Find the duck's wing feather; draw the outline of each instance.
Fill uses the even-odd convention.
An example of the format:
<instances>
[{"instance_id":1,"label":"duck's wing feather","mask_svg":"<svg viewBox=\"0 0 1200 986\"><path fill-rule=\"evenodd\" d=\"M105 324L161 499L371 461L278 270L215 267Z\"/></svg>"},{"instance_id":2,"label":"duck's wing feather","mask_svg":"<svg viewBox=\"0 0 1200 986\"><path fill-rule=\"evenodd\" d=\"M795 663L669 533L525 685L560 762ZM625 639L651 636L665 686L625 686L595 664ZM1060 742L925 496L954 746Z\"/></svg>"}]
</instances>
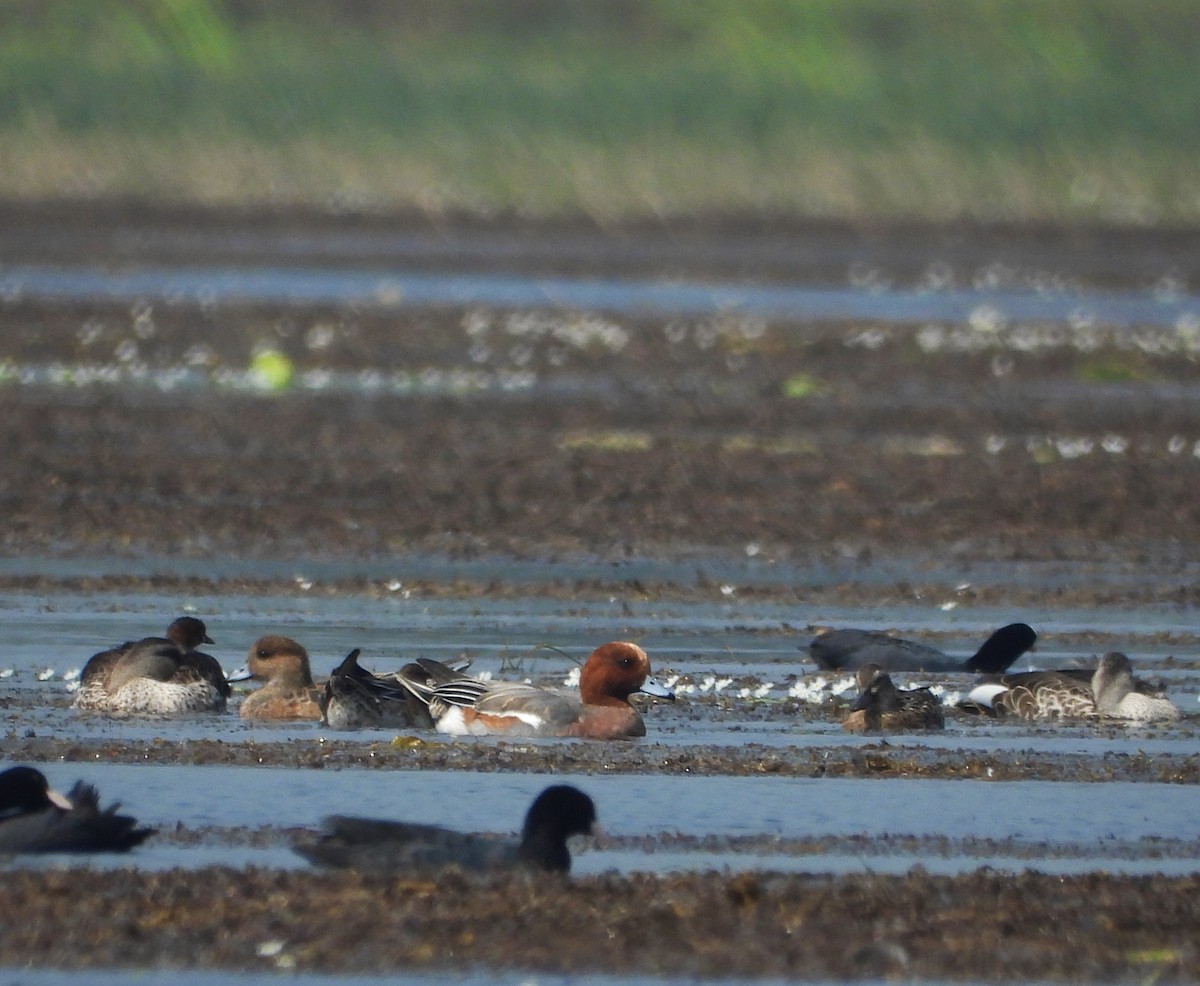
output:
<instances>
[{"instance_id":1,"label":"duck's wing feather","mask_svg":"<svg viewBox=\"0 0 1200 986\"><path fill-rule=\"evenodd\" d=\"M1008 689L995 697L994 705L1004 711L1017 714L1025 718L1034 718L1057 715L1071 717L1089 716L1095 713L1094 698L1089 680L1068 671L1037 671L1002 676L1000 681Z\"/></svg>"}]
</instances>

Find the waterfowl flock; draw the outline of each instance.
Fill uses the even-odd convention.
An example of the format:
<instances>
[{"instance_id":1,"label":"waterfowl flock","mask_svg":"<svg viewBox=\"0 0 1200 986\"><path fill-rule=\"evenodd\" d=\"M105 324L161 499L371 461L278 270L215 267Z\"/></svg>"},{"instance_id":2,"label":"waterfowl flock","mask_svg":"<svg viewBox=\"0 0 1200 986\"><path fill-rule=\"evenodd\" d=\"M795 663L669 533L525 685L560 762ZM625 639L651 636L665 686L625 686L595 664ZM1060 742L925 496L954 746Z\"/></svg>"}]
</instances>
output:
<instances>
[{"instance_id":1,"label":"waterfowl flock","mask_svg":"<svg viewBox=\"0 0 1200 986\"><path fill-rule=\"evenodd\" d=\"M231 683L250 681L260 685L240 701L239 716L252 721L314 721L333 729L387 728L426 729L453 736L540 736L611 740L646 736L646 721L629 699L637 693L672 700L675 692L656 681L647 652L635 642L613 641L598 646L581 666L577 689L569 690L469 674L469 661L442 662L420 657L391 672L371 672L360 664L361 650L353 649L321 682L314 678L309 652L296 639L280 634L261 635L249 648L244 666L226 675L217 659L197 648L213 642L202 619L183 615L169 624L165 636L129 641L93 655L85 664L73 704L76 709L112 714L168 715L225 711L232 695ZM928 645L880 631L849 628L819 631L806 648L820 670L854 670L858 694L842 724L848 732L943 729L946 715L939 696L927 687L901 688L891 678L897 672L971 673L978 678L968 697L955 708L995 717L1103 719L1138 722L1170 721L1181 712L1160 690L1135 677L1128 657L1115 652L1103 656L1097 667L1011 672L1011 665L1034 646L1038 634L1026 623L1013 623L995 630L969 659L954 658Z\"/></svg>"},{"instance_id":2,"label":"waterfowl flock","mask_svg":"<svg viewBox=\"0 0 1200 986\"><path fill-rule=\"evenodd\" d=\"M675 693L655 679L647 651L631 641L611 641L596 648L581 666L576 690L471 675L469 661L442 662L420 657L388 673L365 669L355 648L320 683L314 678L308 650L294 639L280 634L261 635L248 650L245 667L226 675L217 659L197 648L215 644L202 620L185 615L171 622L164 636L130 641L94 654L83 668L73 707L105 715L173 715L226 712L233 696L231 682L252 681L260 686L241 699L238 714L248 720L318 722L331 729L387 728L429 730L455 736L536 736L608 741L646 736L646 720L630 700L637 693L673 701ZM1135 677L1130 659L1116 651L1105 655L1095 668L1011 672L1010 666L1033 646L1038 635L1025 623L999 628L968 660L957 660L929 646L875 631L848 629L820 632L807 648L820 669L854 669L857 694L840 725L851 733L944 730L947 712L998 717L1163 722L1180 718L1180 710L1159 690ZM546 788L528 810L520 840L513 843L400 821L334 815L325 820L322 832L302 835L293 847L302 857L323 866L411 872L455 864L466 870L518 868L564 873L571 867L567 839L593 831L596 807L586 794L567 784ZM0 854L58 852L127 852L154 833L114 805L102 809L96 789L80 781L65 796L52 790L44 775L30 766L14 766L0 773ZM947 708L932 687L898 687L893 673L928 670L977 676L967 700Z\"/></svg>"},{"instance_id":3,"label":"waterfowl flock","mask_svg":"<svg viewBox=\"0 0 1200 986\"><path fill-rule=\"evenodd\" d=\"M637 644L615 641L598 647L583 665L578 693L544 688L524 682L492 681L466 674L467 661L444 663L422 658L386 675L367 671L358 662L361 650L352 650L320 685L313 677L309 652L297 640L278 634L263 635L249 648L245 666L226 675L217 659L196 649L214 642L202 620L185 615L170 623L165 636L130 641L94 654L85 664L73 705L77 710L114 715L174 715L226 711L233 682L250 681L260 684L240 702L239 715L246 720L317 721L337 730L370 727L423 728L456 735L534 735L616 740L646 735L645 723L628 698L638 692L672 700L675 695L653 679L648 654ZM552 785L530 806L519 842L510 843L433 826L338 815L327 818L321 835L299 838L294 851L319 865L413 872L455 865L465 870L524 869L565 874L570 868L569 837L591 833L597 818L592 798L571 785ZM65 796L53 790L40 770L18 765L0 773L0 854L129 851L154 833L112 805L101 810L97 790L80 781Z\"/></svg>"}]
</instances>

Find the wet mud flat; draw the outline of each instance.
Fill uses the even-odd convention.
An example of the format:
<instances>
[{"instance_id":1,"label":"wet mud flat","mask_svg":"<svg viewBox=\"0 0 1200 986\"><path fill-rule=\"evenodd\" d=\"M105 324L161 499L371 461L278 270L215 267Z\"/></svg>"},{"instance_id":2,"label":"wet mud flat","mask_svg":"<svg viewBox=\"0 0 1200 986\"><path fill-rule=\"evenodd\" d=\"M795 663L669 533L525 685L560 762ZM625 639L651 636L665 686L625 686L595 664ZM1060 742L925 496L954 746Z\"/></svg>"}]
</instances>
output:
<instances>
[{"instance_id":1,"label":"wet mud flat","mask_svg":"<svg viewBox=\"0 0 1200 986\"><path fill-rule=\"evenodd\" d=\"M1111 331L1081 313L1067 325L1014 325L983 311L973 325L763 321L728 311L681 318L576 311L556 304L510 312L468 304L413 309L396 300L339 306L196 299L43 302L0 297L3 531L0 590L12 612L145 613L208 596L219 640L222 608L239 609L234 637L260 622L291 620L331 641L364 627L360 609L398 598L462 601L456 633L480 619L469 611L547 601L576 637L616 625L664 635L661 603L775 605L770 621L717 616L705 640L770 642L798 661L811 609L905 607L932 636L964 641L936 604L1058 624L1061 651L1119 648L1142 647L1168 677L1195 671L1200 527L1200 369L1182 329ZM5 869L0 966L386 972L481 968L664 975L1075 981L1198 981L1196 876L1106 874L1106 854L1195 856L1194 833L1184 824L1166 843L1070 847L1096 870L1083 876L981 869L960 875L689 872L581 875L572 880L382 877L267 866L177 868L74 866ZM1037 291L1186 290L1200 278L1200 239L1185 232L944 228L854 229L722 221L664 229L223 215L0 207L0 258L6 264L411 266L419 269L847 283L869 290L996 281ZM62 725L67 700L59 684L2 695L4 758L52 766L139 764L135 771L254 768L286 778L428 771L631 781L643 777L872 781L862 813L883 814L898 785L1049 782L1111 791L1124 782L1183 792L1200 780L1193 713L1168 736L1097 728L1103 752L1067 752L1049 729L1013 725L939 747L883 737L844 743L833 711L715 703L648 710L648 739L630 744L443 742L427 736L253 738L165 729L104 736ZM285 848L292 828L202 829L173 804L141 806L125 795L130 811L161 810L167 852L199 842ZM1055 856L1064 846L893 838L873 848L980 858L1007 851ZM288 385L246 386L244 373L264 346L285 356L294 370ZM394 577L391 567L419 554L462 565L461 574ZM772 848L772 852L868 854L852 835ZM789 575L726 584L721 562L730 557ZM518 581L504 566L574 563L583 573ZM625 844L668 849L669 817ZM258 559L275 576L222 574L227 559ZM741 840L711 836L715 847L753 852L766 828ZM68 658L40 639L29 651L62 671ZM756 741L793 715L802 735ZM338 562L332 578L302 577L311 562ZM687 742L697 728L726 730L722 743ZM371 616L409 629L417 609ZM348 607L321 627L317 604Z\"/></svg>"},{"instance_id":2,"label":"wet mud flat","mask_svg":"<svg viewBox=\"0 0 1200 986\"><path fill-rule=\"evenodd\" d=\"M264 766L286 769L458 770L570 775L673 774L692 776L742 776L971 779L980 780L1044 780L1086 782L1150 782L1200 784L1200 754L1156 752L1153 756L1134 750L1096 754L1041 753L1027 750L927 749L891 745L885 736L868 745L770 748L758 745L663 745L648 741L620 744L576 743L531 745L501 741L494 744L432 742L417 736L402 736L383 742L295 739L276 743L157 739L143 742L50 737L0 739L0 751L11 761L38 763L124 763L171 765Z\"/></svg>"},{"instance_id":3,"label":"wet mud flat","mask_svg":"<svg viewBox=\"0 0 1200 986\"><path fill-rule=\"evenodd\" d=\"M1194 398L1200 375L1191 325L1111 328L1087 314L1089 295L1123 284L1177 298L1196 272L1197 239L1183 232L951 228L838 229L725 221L656 230L550 226L454 223L305 216L204 216L48 207L40 222L34 209L16 209L0 247L4 263L82 261L107 267L215 262L246 268L278 261L333 263L341 243L343 263L567 270L590 278L636 270L641 277L779 277L781 267L749 274L740 259L790 242L790 275L814 284L851 281L865 294L914 283L1000 283L1077 298L1080 311L1061 324L1020 324L984 307L965 325L762 319L724 310L679 318L576 310L553 299L513 310L464 302L410 307L400 297L335 305L267 303L217 295L140 301L0 299L4 473L0 493L7 520L0 544L7 555L50 551L374 558L410 552L550 558L580 552L615 558L751 550L761 558L852 557L867 561L918 548L929 559L1054 558L1140 562L1163 574L1158 599L1194 604L1194 579L1172 580L1200 532L1200 402ZM237 385L264 346L284 356L293 370L288 386Z\"/></svg>"},{"instance_id":4,"label":"wet mud flat","mask_svg":"<svg viewBox=\"0 0 1200 986\"><path fill-rule=\"evenodd\" d=\"M0 942L0 964L70 968L157 967L378 973L479 967L561 973L603 970L617 974L825 978L985 979L991 981L1196 981L1200 975L1195 936L1197 878L1120 878L1101 873L1069 878L987 871L946 879L915 870L900 878L871 875L835 878L767 873L575 878L473 877L447 872L436 878L215 868L198 872L76 869L7 873L3 904L8 930Z\"/></svg>"},{"instance_id":5,"label":"wet mud flat","mask_svg":"<svg viewBox=\"0 0 1200 986\"><path fill-rule=\"evenodd\" d=\"M866 384L798 400L779 395L787 382L779 377L730 404L709 393L630 392L618 366L603 371L614 390L602 396L499 395L348 398L324 395L166 394L129 388L77 392L72 389L0 388L7 467L0 489L8 521L0 543L7 554L77 551L375 558L417 551L468 557L491 553L550 558L577 553L669 557L683 551L753 551L763 557L881 557L915 548L933 561L1020 558L1142 561L1163 574L1162 597L1193 605L1195 584L1171 581L1200 527L1200 460L1189 451L1200 438L1200 402L1152 400L1138 388L1118 390L1108 399L1038 402L1022 387L995 386L982 365L978 391L950 394L970 371L955 359L922 362L916 383ZM830 354L832 373L858 373L865 360L838 344ZM1089 454L1066 458L1054 451L1052 437L1077 434ZM689 369L667 364L659 378L685 379ZM940 407L919 406L941 391ZM866 360L890 375L890 362Z\"/></svg>"}]
</instances>

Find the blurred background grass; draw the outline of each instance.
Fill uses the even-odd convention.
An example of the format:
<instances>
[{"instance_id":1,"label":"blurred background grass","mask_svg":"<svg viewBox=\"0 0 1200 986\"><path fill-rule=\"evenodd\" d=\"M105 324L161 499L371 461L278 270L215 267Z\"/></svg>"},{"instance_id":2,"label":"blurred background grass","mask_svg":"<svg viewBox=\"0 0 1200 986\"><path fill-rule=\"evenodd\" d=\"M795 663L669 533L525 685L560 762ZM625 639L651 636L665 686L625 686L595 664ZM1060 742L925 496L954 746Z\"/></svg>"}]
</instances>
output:
<instances>
[{"instance_id":1,"label":"blurred background grass","mask_svg":"<svg viewBox=\"0 0 1200 986\"><path fill-rule=\"evenodd\" d=\"M602 221L636 217L742 213L807 217L1106 221L1165 225L1194 224L1200 216L1200 75L1195 66L1200 7L1194 0L635 0L289 0L8 0L0 6L0 197L11 199L104 198L233 205L292 204L355 210L586 215Z\"/></svg>"}]
</instances>

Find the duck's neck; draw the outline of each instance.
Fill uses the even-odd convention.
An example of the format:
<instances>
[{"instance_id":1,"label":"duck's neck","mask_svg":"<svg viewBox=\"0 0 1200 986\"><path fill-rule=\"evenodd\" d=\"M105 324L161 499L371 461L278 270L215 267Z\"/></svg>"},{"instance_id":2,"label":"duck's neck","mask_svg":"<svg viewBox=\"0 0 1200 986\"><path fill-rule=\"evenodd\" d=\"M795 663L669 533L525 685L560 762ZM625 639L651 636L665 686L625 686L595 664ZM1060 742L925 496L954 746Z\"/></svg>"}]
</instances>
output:
<instances>
[{"instance_id":1,"label":"duck's neck","mask_svg":"<svg viewBox=\"0 0 1200 986\"><path fill-rule=\"evenodd\" d=\"M597 684L593 683L591 687L581 686L580 695L583 704L589 706L601 706L617 708L632 707L627 695L614 695Z\"/></svg>"},{"instance_id":2,"label":"duck's neck","mask_svg":"<svg viewBox=\"0 0 1200 986\"><path fill-rule=\"evenodd\" d=\"M1125 696L1134 691L1131 674L1118 672L1114 673L1102 668L1094 674L1092 685L1094 700L1097 710L1102 713L1111 712L1117 710Z\"/></svg>"}]
</instances>

